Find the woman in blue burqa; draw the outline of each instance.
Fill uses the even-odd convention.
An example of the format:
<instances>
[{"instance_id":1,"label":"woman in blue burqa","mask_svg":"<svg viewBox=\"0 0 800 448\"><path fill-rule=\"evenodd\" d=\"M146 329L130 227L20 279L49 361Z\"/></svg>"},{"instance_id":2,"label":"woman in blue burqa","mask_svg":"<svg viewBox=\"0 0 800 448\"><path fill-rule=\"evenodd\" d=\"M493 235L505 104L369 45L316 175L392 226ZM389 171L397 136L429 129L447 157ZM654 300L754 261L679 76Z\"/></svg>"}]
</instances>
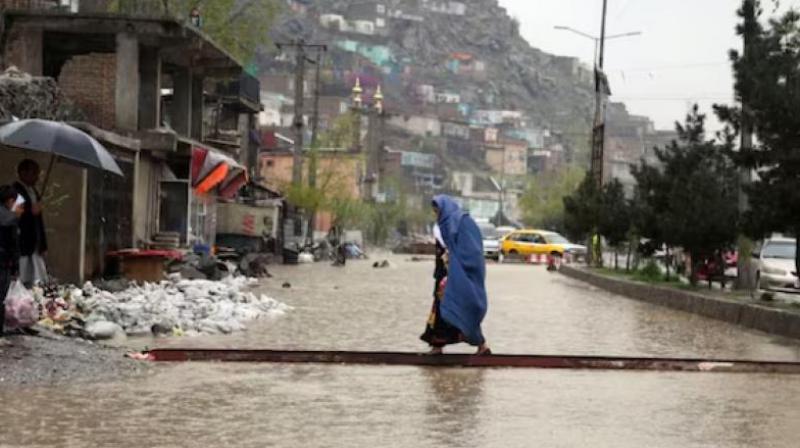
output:
<instances>
[{"instance_id":1,"label":"woman in blue burqa","mask_svg":"<svg viewBox=\"0 0 800 448\"><path fill-rule=\"evenodd\" d=\"M425 331L421 338L432 347L431 354L441 354L444 346L464 342L477 347L477 355L489 355L491 351L482 333L481 324L487 312L487 299L485 287L485 264L482 238L479 228L473 219L449 196L440 195L433 198L432 205L437 217L437 224L434 231L436 237L437 253L436 268L434 274L435 281L433 305Z\"/></svg>"}]
</instances>

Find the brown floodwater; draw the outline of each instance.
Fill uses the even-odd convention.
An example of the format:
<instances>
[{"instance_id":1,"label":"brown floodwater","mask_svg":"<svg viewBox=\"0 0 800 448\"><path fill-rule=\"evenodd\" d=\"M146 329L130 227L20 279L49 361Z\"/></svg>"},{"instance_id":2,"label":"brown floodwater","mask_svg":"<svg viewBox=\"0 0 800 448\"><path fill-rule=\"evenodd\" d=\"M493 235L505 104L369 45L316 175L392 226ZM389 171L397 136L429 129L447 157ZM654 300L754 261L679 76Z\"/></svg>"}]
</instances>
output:
<instances>
[{"instance_id":1,"label":"brown floodwater","mask_svg":"<svg viewBox=\"0 0 800 448\"><path fill-rule=\"evenodd\" d=\"M800 376L772 375L510 369L443 369L412 367L195 363L159 365L150 376L100 384L0 389L0 446L106 446L355 447L370 446L413 447L797 447L800 436ZM706 319L621 298L529 265L489 265L490 310L484 330L495 352L508 353L676 356L800 361L800 343ZM394 267L374 270L369 262L350 263L343 270L320 264L272 268L276 278L264 282L262 291L294 307L286 315L253 323L249 331L235 335L154 341L132 341L132 345L357 350L426 350L418 338L426 319L432 289L431 262L412 262L393 257ZM293 285L289 290L280 287L285 280Z\"/></svg>"}]
</instances>

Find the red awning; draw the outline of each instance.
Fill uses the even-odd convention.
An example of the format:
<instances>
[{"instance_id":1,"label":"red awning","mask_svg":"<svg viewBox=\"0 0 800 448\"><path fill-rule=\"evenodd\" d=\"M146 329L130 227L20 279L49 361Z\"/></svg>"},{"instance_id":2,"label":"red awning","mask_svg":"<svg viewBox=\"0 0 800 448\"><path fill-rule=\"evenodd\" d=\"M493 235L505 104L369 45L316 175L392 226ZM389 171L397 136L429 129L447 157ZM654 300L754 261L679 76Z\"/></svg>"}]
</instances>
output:
<instances>
[{"instance_id":1,"label":"red awning","mask_svg":"<svg viewBox=\"0 0 800 448\"><path fill-rule=\"evenodd\" d=\"M213 149L196 146L192 148L191 175L192 188L199 194L207 194L216 189L221 197L232 197L247 182L247 173L245 168L236 162L233 158Z\"/></svg>"}]
</instances>

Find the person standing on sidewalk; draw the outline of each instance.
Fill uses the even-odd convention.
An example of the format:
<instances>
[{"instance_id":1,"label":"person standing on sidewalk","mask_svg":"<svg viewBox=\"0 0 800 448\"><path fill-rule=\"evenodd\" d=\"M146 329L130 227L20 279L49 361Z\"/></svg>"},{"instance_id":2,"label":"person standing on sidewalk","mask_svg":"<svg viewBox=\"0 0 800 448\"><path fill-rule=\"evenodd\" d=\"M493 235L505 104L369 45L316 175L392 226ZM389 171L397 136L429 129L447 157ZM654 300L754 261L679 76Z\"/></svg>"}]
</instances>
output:
<instances>
[{"instance_id":1,"label":"person standing on sidewalk","mask_svg":"<svg viewBox=\"0 0 800 448\"><path fill-rule=\"evenodd\" d=\"M1 186L0 191L0 337L4 335L5 312L5 299L10 286L11 280L18 272L19 254L18 237L19 231L18 222L23 210L22 205L16 203L18 194L15 188L11 186Z\"/></svg>"},{"instance_id":2,"label":"person standing on sidewalk","mask_svg":"<svg viewBox=\"0 0 800 448\"><path fill-rule=\"evenodd\" d=\"M42 199L36 187L41 171L37 162L26 158L18 166L18 176L19 180L14 186L25 201L24 206L24 211L19 221L20 239L20 249L21 257L19 262L20 270L20 279L25 286L29 288L33 286L47 281L48 275L44 258L48 249L43 214Z\"/></svg>"}]
</instances>

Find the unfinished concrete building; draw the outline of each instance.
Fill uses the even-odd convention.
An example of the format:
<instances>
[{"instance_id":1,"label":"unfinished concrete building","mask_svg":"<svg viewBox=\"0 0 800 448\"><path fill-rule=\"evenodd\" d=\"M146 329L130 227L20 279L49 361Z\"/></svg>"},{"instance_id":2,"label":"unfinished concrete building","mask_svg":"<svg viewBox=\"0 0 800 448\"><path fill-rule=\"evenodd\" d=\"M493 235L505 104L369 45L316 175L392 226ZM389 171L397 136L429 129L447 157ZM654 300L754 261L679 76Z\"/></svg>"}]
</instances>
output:
<instances>
[{"instance_id":1,"label":"unfinished concrete building","mask_svg":"<svg viewBox=\"0 0 800 448\"><path fill-rule=\"evenodd\" d=\"M60 2L9 0L0 3L0 56L3 68L14 66L32 76L54 78L62 91L85 116L86 123L73 123L96 136L112 153L125 173L124 180L60 163L55 169L53 195L61 200L47 211L48 231L53 242L48 262L61 280L76 281L102 274L109 251L154 245L159 234L177 234L182 245L213 245L216 227L216 198L235 194L247 177L246 165L255 166L257 144L253 144L255 114L259 111L259 82L245 73L240 63L197 28L172 18L116 14L53 6ZM9 151L0 151L0 184L14 180L13 166L24 155Z\"/></svg>"}]
</instances>

